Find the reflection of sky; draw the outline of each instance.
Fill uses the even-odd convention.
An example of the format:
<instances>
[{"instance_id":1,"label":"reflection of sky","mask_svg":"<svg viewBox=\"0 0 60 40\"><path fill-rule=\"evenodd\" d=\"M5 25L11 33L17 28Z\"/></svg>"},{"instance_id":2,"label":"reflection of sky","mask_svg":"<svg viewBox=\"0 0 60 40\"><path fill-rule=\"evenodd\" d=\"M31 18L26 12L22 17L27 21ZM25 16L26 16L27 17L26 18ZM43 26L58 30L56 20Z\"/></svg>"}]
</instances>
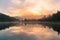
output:
<instances>
[{"instance_id":1,"label":"reflection of sky","mask_svg":"<svg viewBox=\"0 0 60 40\"><path fill-rule=\"evenodd\" d=\"M57 35L59 34L51 29L47 28L45 28L41 25L36 24L34 25L35 24L31 25L33 24L29 24L25 26L23 25L24 26L19 26L15 27L17 26L11 27L8 29L7 29L0 31L0 40L60 40L60 36Z\"/></svg>"}]
</instances>

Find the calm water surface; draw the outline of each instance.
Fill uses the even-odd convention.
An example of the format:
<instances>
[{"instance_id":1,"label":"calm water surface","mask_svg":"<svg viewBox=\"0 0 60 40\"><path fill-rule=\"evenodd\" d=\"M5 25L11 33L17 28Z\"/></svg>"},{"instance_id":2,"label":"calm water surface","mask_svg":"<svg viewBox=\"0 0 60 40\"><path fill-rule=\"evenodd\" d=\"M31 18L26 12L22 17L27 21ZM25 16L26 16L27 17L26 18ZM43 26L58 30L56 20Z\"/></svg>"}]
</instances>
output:
<instances>
[{"instance_id":1,"label":"calm water surface","mask_svg":"<svg viewBox=\"0 0 60 40\"><path fill-rule=\"evenodd\" d=\"M28 24L22 23L13 24L9 23L11 24L0 24L1 25L0 28L0 40L60 40L60 34L59 36L60 31L59 27L60 29L59 25L60 27L60 25L56 24L52 25L54 24L37 24L39 23L34 24L30 23L31 24L26 23Z\"/></svg>"}]
</instances>

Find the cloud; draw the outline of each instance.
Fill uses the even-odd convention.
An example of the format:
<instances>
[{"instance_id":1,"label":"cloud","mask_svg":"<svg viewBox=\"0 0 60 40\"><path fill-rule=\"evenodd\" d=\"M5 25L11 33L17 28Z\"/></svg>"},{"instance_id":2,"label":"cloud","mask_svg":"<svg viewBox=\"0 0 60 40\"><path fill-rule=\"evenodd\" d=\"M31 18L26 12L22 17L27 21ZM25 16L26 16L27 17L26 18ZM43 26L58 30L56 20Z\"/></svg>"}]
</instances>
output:
<instances>
[{"instance_id":1,"label":"cloud","mask_svg":"<svg viewBox=\"0 0 60 40\"><path fill-rule=\"evenodd\" d=\"M45 15L46 16L47 15L51 15L56 12L58 11L56 10L60 10L60 0L11 0L10 2L10 4L11 2L10 7L6 7L8 8L6 12L5 10L6 13L11 13L9 15L15 16L19 16L20 14L20 17L29 18L31 19L32 18L32 19L35 18L40 18ZM32 16L32 15L33 15L34 16ZM30 18L30 17L31 17L31 18Z\"/></svg>"},{"instance_id":2,"label":"cloud","mask_svg":"<svg viewBox=\"0 0 60 40\"><path fill-rule=\"evenodd\" d=\"M21 3L21 1L19 0L11 0L12 3L16 4L16 5Z\"/></svg>"},{"instance_id":3,"label":"cloud","mask_svg":"<svg viewBox=\"0 0 60 40\"><path fill-rule=\"evenodd\" d=\"M23 4L24 0L11 0L11 4L12 3L15 5L19 5L19 6Z\"/></svg>"}]
</instances>

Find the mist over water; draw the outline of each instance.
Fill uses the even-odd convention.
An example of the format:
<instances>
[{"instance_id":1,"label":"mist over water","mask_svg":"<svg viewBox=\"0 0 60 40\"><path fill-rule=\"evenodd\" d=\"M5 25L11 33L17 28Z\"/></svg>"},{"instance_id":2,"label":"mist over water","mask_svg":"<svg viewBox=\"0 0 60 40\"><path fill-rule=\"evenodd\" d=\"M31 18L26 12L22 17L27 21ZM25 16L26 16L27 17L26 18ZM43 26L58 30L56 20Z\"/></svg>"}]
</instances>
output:
<instances>
[{"instance_id":1,"label":"mist over water","mask_svg":"<svg viewBox=\"0 0 60 40\"><path fill-rule=\"evenodd\" d=\"M60 40L60 18L59 20L60 16L60 0L0 0L0 40Z\"/></svg>"},{"instance_id":2,"label":"mist over water","mask_svg":"<svg viewBox=\"0 0 60 40\"><path fill-rule=\"evenodd\" d=\"M49 23L51 24L45 23L7 23L9 24L6 23L1 25L0 23L0 39L1 40L60 40L60 34L59 36L60 30L59 27L60 29L60 24L53 24ZM1 27L5 27L3 28L1 28Z\"/></svg>"}]
</instances>

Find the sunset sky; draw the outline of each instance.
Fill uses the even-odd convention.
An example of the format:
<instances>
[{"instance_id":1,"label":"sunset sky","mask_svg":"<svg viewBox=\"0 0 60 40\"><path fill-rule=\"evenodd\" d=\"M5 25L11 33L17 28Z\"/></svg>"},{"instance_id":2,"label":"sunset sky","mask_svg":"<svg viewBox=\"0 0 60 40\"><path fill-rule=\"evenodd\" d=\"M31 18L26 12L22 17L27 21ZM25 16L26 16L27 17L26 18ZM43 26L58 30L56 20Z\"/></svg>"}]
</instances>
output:
<instances>
[{"instance_id":1,"label":"sunset sky","mask_svg":"<svg viewBox=\"0 0 60 40\"><path fill-rule=\"evenodd\" d=\"M60 10L60 0L0 0L0 12L1 12L10 16L18 16L24 18L33 19L37 18L36 19L43 17L45 15L50 15L56 12L58 11L56 10Z\"/></svg>"}]
</instances>

